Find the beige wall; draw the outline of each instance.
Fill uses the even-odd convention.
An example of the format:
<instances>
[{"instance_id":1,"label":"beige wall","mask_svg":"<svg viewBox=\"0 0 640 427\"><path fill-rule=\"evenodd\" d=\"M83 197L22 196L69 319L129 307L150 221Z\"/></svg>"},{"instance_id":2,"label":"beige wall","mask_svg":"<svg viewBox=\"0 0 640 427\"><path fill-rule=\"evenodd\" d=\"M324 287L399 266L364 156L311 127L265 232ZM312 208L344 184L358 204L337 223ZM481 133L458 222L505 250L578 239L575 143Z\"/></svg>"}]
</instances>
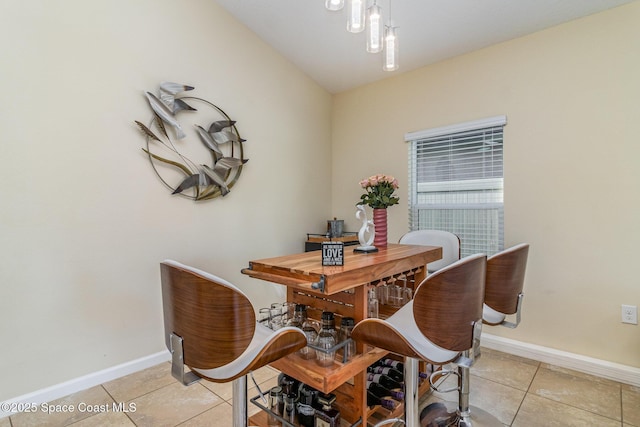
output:
<instances>
[{"instance_id":1,"label":"beige wall","mask_svg":"<svg viewBox=\"0 0 640 427\"><path fill-rule=\"evenodd\" d=\"M333 108L333 214L349 219L347 229L358 229L353 207L360 194L358 180L375 173L393 174L401 180L401 204L389 209L390 240L395 241L407 230L407 148L402 136L408 132L505 114L509 120L505 130L505 245L528 241L531 246L525 289L524 321L518 329L485 328L488 333L640 368L640 327L620 323L620 304L640 305L640 281L637 271L637 246L640 241L640 166L639 120L640 78L640 2L628 5L456 58L335 96Z\"/></svg>"},{"instance_id":2,"label":"beige wall","mask_svg":"<svg viewBox=\"0 0 640 427\"><path fill-rule=\"evenodd\" d=\"M305 233L323 228L330 215L330 185L308 177L327 176L330 169L330 95L209 0L90 0L9 0L0 2L0 78L2 82L0 165L0 336L3 342L0 369L0 401L164 350L158 262L170 257L215 272L244 288L257 305L279 297L275 289L240 274L248 260L303 250ZM141 149L144 141L133 120L148 122L152 116L142 92L165 80L195 85L194 94L216 103L237 121L250 160L232 192L225 198L199 204L171 196L154 175Z\"/></svg>"}]
</instances>

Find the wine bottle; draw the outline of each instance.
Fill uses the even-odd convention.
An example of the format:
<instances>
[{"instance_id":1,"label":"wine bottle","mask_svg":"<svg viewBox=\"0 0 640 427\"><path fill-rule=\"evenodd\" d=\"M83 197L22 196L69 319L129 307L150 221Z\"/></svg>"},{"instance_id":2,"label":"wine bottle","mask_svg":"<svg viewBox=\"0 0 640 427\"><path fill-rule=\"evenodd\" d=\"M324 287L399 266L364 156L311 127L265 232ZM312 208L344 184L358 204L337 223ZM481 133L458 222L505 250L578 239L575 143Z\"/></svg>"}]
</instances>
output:
<instances>
[{"instance_id":1,"label":"wine bottle","mask_svg":"<svg viewBox=\"0 0 640 427\"><path fill-rule=\"evenodd\" d=\"M395 369L404 374L404 363L388 358L384 358L371 365L371 367L385 366L389 366ZM432 370L431 365L427 365L427 372L419 372L418 374L419 378L424 379L428 379Z\"/></svg>"},{"instance_id":2,"label":"wine bottle","mask_svg":"<svg viewBox=\"0 0 640 427\"><path fill-rule=\"evenodd\" d=\"M385 397L379 398L381 397L375 396L371 391L367 391L367 405L372 406L379 405L389 410L394 410L398 407L399 403L390 397Z\"/></svg>"},{"instance_id":3,"label":"wine bottle","mask_svg":"<svg viewBox=\"0 0 640 427\"><path fill-rule=\"evenodd\" d=\"M315 410L315 426L320 427L339 427L341 423L340 420L340 411L332 407L332 404L336 401L336 397L333 393L327 394L320 393L317 399L317 403L322 407Z\"/></svg>"},{"instance_id":4,"label":"wine bottle","mask_svg":"<svg viewBox=\"0 0 640 427\"><path fill-rule=\"evenodd\" d=\"M388 389L402 389L402 384L385 375L368 372L367 380L377 383Z\"/></svg>"},{"instance_id":5,"label":"wine bottle","mask_svg":"<svg viewBox=\"0 0 640 427\"><path fill-rule=\"evenodd\" d=\"M373 373L385 375L400 383L404 382L404 374L400 371L391 367L387 366L375 366L377 367L370 368Z\"/></svg>"},{"instance_id":6,"label":"wine bottle","mask_svg":"<svg viewBox=\"0 0 640 427\"><path fill-rule=\"evenodd\" d=\"M381 365L389 366L401 372L403 372L404 366L405 365L401 362L393 359L387 358L381 359Z\"/></svg>"},{"instance_id":7,"label":"wine bottle","mask_svg":"<svg viewBox=\"0 0 640 427\"><path fill-rule=\"evenodd\" d=\"M400 389L389 389L377 383L371 381L367 381L367 390L371 391L375 395L378 397L391 396L393 399L401 401L404 400L404 392Z\"/></svg>"}]
</instances>

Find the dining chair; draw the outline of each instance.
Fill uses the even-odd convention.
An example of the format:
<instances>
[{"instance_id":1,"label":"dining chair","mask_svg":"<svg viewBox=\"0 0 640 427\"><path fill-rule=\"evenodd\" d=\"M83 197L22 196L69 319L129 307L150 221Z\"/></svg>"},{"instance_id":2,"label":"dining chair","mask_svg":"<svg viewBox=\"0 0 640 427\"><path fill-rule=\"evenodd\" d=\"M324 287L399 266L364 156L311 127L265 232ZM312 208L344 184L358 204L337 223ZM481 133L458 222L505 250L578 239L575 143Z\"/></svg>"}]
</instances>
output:
<instances>
[{"instance_id":1,"label":"dining chair","mask_svg":"<svg viewBox=\"0 0 640 427\"><path fill-rule=\"evenodd\" d=\"M427 265L427 269L429 273L436 271L460 259L461 256L460 241L459 237L453 233L440 230L415 230L407 233L402 236L398 243L402 244L436 246L442 247L442 259L432 262Z\"/></svg>"},{"instance_id":2,"label":"dining chair","mask_svg":"<svg viewBox=\"0 0 640 427\"><path fill-rule=\"evenodd\" d=\"M521 309L523 297L523 286L529 248L529 244L519 244L495 254L487 259L484 302L483 307L483 324L498 325L510 328L517 327L521 319ZM450 422L460 418L453 414L458 411L449 403L442 402L429 405L423 412L421 419L428 425L454 425ZM498 419L484 410L474 406L468 406L469 417L470 424L463 424L467 427L491 425L502 426ZM506 320L509 315L515 315L515 322Z\"/></svg>"},{"instance_id":3,"label":"dining chair","mask_svg":"<svg viewBox=\"0 0 640 427\"><path fill-rule=\"evenodd\" d=\"M418 361L422 360L438 365L453 363L458 366L459 384L458 392L459 399L454 422L459 422L459 426L469 419L469 368L473 364L480 339L485 282L486 256L478 254L461 259L429 275L417 288L414 298L387 319L368 318L358 323L352 331L352 338L359 342L381 348L404 357L405 400L404 411L404 422L407 427L419 427L421 417L429 424L432 411L418 415ZM400 421L399 419L381 421L377 426Z\"/></svg>"},{"instance_id":4,"label":"dining chair","mask_svg":"<svg viewBox=\"0 0 640 427\"><path fill-rule=\"evenodd\" d=\"M524 296L523 292L524 280L528 256L529 244L523 243L509 248L488 258L487 265L484 306L483 307L483 323L490 325L499 325L515 329L521 321L521 307ZM507 320L508 315L516 315L513 322Z\"/></svg>"},{"instance_id":5,"label":"dining chair","mask_svg":"<svg viewBox=\"0 0 640 427\"><path fill-rule=\"evenodd\" d=\"M170 260L161 262L161 278L164 319L165 343L172 356L172 375L186 386L202 378L214 382L232 382L233 406L233 427L246 427L248 422L247 415L247 386L246 375L250 372L302 348L308 343L300 328L286 327L274 331L256 321L253 305L242 291L227 281L210 273Z\"/></svg>"}]
</instances>

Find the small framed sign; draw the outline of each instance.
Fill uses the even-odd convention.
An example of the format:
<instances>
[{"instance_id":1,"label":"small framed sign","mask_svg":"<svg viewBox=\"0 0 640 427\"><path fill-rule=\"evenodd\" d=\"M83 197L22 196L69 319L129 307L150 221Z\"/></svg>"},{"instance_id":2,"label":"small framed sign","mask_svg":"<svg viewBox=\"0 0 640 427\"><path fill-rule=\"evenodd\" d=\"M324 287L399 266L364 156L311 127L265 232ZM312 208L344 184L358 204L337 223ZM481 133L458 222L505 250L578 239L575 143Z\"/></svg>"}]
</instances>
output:
<instances>
[{"instance_id":1,"label":"small framed sign","mask_svg":"<svg viewBox=\"0 0 640 427\"><path fill-rule=\"evenodd\" d=\"M322 266L344 266L344 242L335 242L322 242Z\"/></svg>"}]
</instances>

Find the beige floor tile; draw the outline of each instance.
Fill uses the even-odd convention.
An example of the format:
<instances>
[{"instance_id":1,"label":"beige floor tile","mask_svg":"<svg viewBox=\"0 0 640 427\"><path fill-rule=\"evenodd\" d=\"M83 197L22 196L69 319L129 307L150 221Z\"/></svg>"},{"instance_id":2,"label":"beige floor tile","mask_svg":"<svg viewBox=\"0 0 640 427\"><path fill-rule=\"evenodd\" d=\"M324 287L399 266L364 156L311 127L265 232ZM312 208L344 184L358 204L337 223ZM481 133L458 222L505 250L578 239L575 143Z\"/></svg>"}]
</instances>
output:
<instances>
[{"instance_id":1,"label":"beige floor tile","mask_svg":"<svg viewBox=\"0 0 640 427\"><path fill-rule=\"evenodd\" d=\"M261 409L249 401L250 399L258 395L257 389L253 386L248 388L247 396L247 400L248 410L249 416L253 415L261 410ZM268 396L268 391L273 387L277 386L278 382L277 377L273 377L259 384L261 390L265 395L265 397ZM233 400L228 401L232 404Z\"/></svg>"},{"instance_id":2,"label":"beige floor tile","mask_svg":"<svg viewBox=\"0 0 640 427\"><path fill-rule=\"evenodd\" d=\"M280 372L268 366L265 366L253 372L253 375L257 383L260 384L264 382L277 377ZM248 384L254 384L249 377Z\"/></svg>"},{"instance_id":3,"label":"beige floor tile","mask_svg":"<svg viewBox=\"0 0 640 427\"><path fill-rule=\"evenodd\" d=\"M191 419L180 425L180 427L199 427L203 426L214 427L228 427L232 425L232 406L225 402Z\"/></svg>"},{"instance_id":4,"label":"beige floor tile","mask_svg":"<svg viewBox=\"0 0 640 427\"><path fill-rule=\"evenodd\" d=\"M591 382L616 387L621 385L617 382L616 381L573 370L570 369L544 363L540 363L540 367L549 370L565 374L581 379Z\"/></svg>"},{"instance_id":5,"label":"beige floor tile","mask_svg":"<svg viewBox=\"0 0 640 427\"><path fill-rule=\"evenodd\" d=\"M503 424L510 425L516 414L519 406L525 395L525 391L506 386L483 378L472 375L470 379L470 402L471 406L476 406L488 412L497 418ZM428 403L440 399L452 402L457 402L458 398L457 390L446 393L434 392L432 397L426 401ZM457 386L457 377L450 375L439 387L443 389Z\"/></svg>"},{"instance_id":6,"label":"beige floor tile","mask_svg":"<svg viewBox=\"0 0 640 427\"><path fill-rule=\"evenodd\" d=\"M0 427L11 427L11 423L9 417L5 417L0 419Z\"/></svg>"},{"instance_id":7,"label":"beige floor tile","mask_svg":"<svg viewBox=\"0 0 640 427\"><path fill-rule=\"evenodd\" d=\"M482 351L481 356L477 361L481 361L485 356L491 358L509 359L515 362L532 365L538 367L541 365L541 362L527 358L515 355L502 352L484 347L481 348ZM475 368L475 366L471 369Z\"/></svg>"},{"instance_id":8,"label":"beige floor tile","mask_svg":"<svg viewBox=\"0 0 640 427\"><path fill-rule=\"evenodd\" d=\"M223 402L219 397L198 383L186 386L176 382L135 399L131 402L136 404L136 410L128 414L138 427L149 426L157 427L168 426L173 426L190 419Z\"/></svg>"},{"instance_id":9,"label":"beige floor tile","mask_svg":"<svg viewBox=\"0 0 640 427\"><path fill-rule=\"evenodd\" d=\"M207 381L201 381L201 384L230 404L233 404L232 393L232 383L214 383ZM266 395L269 389L277 385L277 378L278 372L273 370L269 371L264 371L259 374L254 374L256 381L259 385L262 392ZM250 402L250 399L258 395L258 393L252 381L248 379L247 388L247 398L248 414L250 416L260 411L260 408Z\"/></svg>"},{"instance_id":10,"label":"beige floor tile","mask_svg":"<svg viewBox=\"0 0 640 427\"><path fill-rule=\"evenodd\" d=\"M210 381L200 380L201 384L225 400L232 400L232 382L224 383L215 383ZM277 378L279 372L267 366L265 366L253 372L253 375L256 381L264 392L264 389L261 384L274 378ZM247 384L248 388L254 387L253 382L249 376L247 379Z\"/></svg>"},{"instance_id":11,"label":"beige floor tile","mask_svg":"<svg viewBox=\"0 0 640 427\"><path fill-rule=\"evenodd\" d=\"M510 425L512 422L525 395L524 391L493 382L476 376L472 376L471 383L470 401L471 405L481 408L496 417L504 424Z\"/></svg>"},{"instance_id":12,"label":"beige floor tile","mask_svg":"<svg viewBox=\"0 0 640 427\"><path fill-rule=\"evenodd\" d=\"M209 381L205 380L201 380L200 383L201 384L221 398L221 399L226 401L232 398L232 382L224 383L216 383Z\"/></svg>"},{"instance_id":13,"label":"beige floor tile","mask_svg":"<svg viewBox=\"0 0 640 427\"><path fill-rule=\"evenodd\" d=\"M563 369L555 368L541 367L535 377L529 391L539 396L610 418L621 421L621 397L620 384L604 379Z\"/></svg>"},{"instance_id":14,"label":"beige floor tile","mask_svg":"<svg viewBox=\"0 0 640 427\"><path fill-rule=\"evenodd\" d=\"M539 363L531 360L487 349L482 349L482 355L476 362L471 369L471 374L523 391L527 391L538 369Z\"/></svg>"},{"instance_id":15,"label":"beige floor tile","mask_svg":"<svg viewBox=\"0 0 640 427\"><path fill-rule=\"evenodd\" d=\"M155 366L106 383L103 385L109 394L118 402L123 402L128 401L165 386L177 381L171 375L171 364L165 362Z\"/></svg>"},{"instance_id":16,"label":"beige floor tile","mask_svg":"<svg viewBox=\"0 0 640 427\"><path fill-rule=\"evenodd\" d=\"M620 427L620 421L605 417L532 394L527 394L519 411L511 427L539 427L543 425L546 427L583 427L587 426L610 427Z\"/></svg>"},{"instance_id":17,"label":"beige floor tile","mask_svg":"<svg viewBox=\"0 0 640 427\"><path fill-rule=\"evenodd\" d=\"M135 424L129 419L125 413L110 411L109 412L105 412L94 415L71 425L71 427L92 427L99 426L122 427L135 427Z\"/></svg>"},{"instance_id":18,"label":"beige floor tile","mask_svg":"<svg viewBox=\"0 0 640 427\"><path fill-rule=\"evenodd\" d=\"M636 387L624 384L622 387L622 419L625 425L631 426L640 427L640 387Z\"/></svg>"},{"instance_id":19,"label":"beige floor tile","mask_svg":"<svg viewBox=\"0 0 640 427\"><path fill-rule=\"evenodd\" d=\"M22 413L14 415L10 417L13 427L40 426L61 426L70 424L84 419L100 412L92 411L94 406L100 411L105 407L111 407L114 401L108 394L102 386L96 386L91 388L48 403L44 411L42 405L38 405L38 410L34 413Z\"/></svg>"}]
</instances>

